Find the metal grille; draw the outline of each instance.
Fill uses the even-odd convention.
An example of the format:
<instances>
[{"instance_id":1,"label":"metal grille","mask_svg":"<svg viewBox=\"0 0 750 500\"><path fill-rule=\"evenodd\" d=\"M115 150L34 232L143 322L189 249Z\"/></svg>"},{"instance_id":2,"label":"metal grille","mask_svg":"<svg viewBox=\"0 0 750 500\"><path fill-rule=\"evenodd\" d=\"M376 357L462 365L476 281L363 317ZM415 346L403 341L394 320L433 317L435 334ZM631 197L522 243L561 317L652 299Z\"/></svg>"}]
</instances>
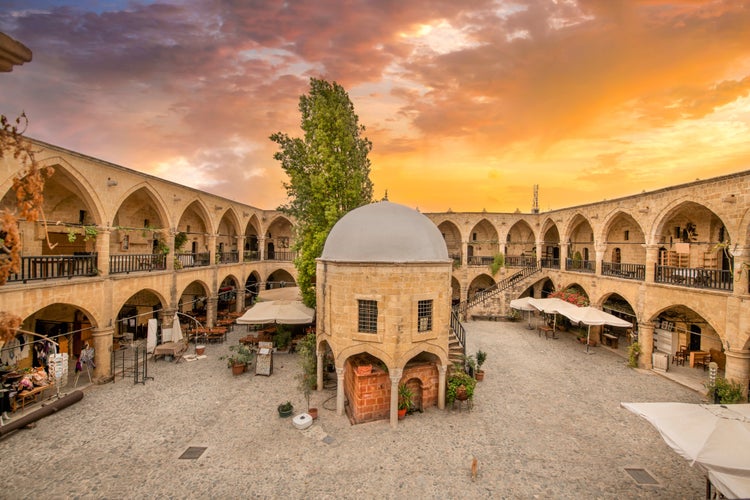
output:
<instances>
[{"instance_id":1,"label":"metal grille","mask_svg":"<svg viewBox=\"0 0 750 500\"><path fill-rule=\"evenodd\" d=\"M189 447L178 459L196 459L200 457L204 452L208 448L204 447Z\"/></svg>"},{"instance_id":2,"label":"metal grille","mask_svg":"<svg viewBox=\"0 0 750 500\"><path fill-rule=\"evenodd\" d=\"M377 301L369 300L358 300L358 332L363 333L377 333L377 315L378 317Z\"/></svg>"},{"instance_id":3,"label":"metal grille","mask_svg":"<svg viewBox=\"0 0 750 500\"><path fill-rule=\"evenodd\" d=\"M433 300L419 300L418 303L418 331L421 332L432 331L432 310Z\"/></svg>"},{"instance_id":4,"label":"metal grille","mask_svg":"<svg viewBox=\"0 0 750 500\"><path fill-rule=\"evenodd\" d=\"M652 476L643 468L625 468L625 470L638 484L653 485L657 485L658 481Z\"/></svg>"}]
</instances>

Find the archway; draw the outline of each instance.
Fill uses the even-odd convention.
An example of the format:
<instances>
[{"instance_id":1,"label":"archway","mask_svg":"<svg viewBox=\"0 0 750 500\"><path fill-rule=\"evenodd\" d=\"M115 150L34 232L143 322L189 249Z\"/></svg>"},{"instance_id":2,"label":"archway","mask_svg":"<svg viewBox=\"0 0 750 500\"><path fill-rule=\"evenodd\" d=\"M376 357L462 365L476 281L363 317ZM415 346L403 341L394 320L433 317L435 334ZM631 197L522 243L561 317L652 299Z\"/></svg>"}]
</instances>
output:
<instances>
[{"instance_id":1,"label":"archway","mask_svg":"<svg viewBox=\"0 0 750 500\"><path fill-rule=\"evenodd\" d=\"M115 325L114 338L116 342L126 341L124 342L140 339L146 339L148 331L148 321L151 319L158 319L160 313L163 308L163 303L157 294L150 290L145 289L138 292L129 297L121 307L117 315Z\"/></svg>"}]
</instances>

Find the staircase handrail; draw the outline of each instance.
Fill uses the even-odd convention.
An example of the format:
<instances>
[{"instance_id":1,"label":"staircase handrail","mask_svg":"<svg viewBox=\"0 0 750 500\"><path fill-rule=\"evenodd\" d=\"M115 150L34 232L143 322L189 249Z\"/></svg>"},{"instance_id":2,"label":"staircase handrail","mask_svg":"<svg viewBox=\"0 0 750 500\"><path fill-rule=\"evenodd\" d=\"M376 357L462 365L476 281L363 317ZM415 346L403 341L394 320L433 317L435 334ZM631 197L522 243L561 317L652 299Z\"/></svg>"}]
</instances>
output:
<instances>
[{"instance_id":1,"label":"staircase handrail","mask_svg":"<svg viewBox=\"0 0 750 500\"><path fill-rule=\"evenodd\" d=\"M456 311L452 309L451 313L450 326L452 331L462 348L464 357L466 354L466 332L464 327L460 321L459 317Z\"/></svg>"},{"instance_id":2,"label":"staircase handrail","mask_svg":"<svg viewBox=\"0 0 750 500\"><path fill-rule=\"evenodd\" d=\"M541 267L538 266L534 267L526 267L506 278L498 282L491 287L476 294L471 299L461 303L454 307L454 311L458 314L462 314L472 307L494 296L520 281L536 273L541 272Z\"/></svg>"}]
</instances>

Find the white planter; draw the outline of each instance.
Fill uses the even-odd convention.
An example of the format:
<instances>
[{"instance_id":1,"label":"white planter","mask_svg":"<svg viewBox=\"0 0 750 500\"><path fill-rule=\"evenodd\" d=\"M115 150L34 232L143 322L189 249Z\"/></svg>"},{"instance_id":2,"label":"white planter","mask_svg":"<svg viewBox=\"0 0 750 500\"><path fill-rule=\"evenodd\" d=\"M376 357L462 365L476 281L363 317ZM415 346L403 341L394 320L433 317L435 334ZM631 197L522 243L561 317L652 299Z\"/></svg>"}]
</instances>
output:
<instances>
[{"instance_id":1,"label":"white planter","mask_svg":"<svg viewBox=\"0 0 750 500\"><path fill-rule=\"evenodd\" d=\"M302 430L306 429L311 426L313 422L313 418L307 413L303 413L293 417L292 422L295 428Z\"/></svg>"}]
</instances>

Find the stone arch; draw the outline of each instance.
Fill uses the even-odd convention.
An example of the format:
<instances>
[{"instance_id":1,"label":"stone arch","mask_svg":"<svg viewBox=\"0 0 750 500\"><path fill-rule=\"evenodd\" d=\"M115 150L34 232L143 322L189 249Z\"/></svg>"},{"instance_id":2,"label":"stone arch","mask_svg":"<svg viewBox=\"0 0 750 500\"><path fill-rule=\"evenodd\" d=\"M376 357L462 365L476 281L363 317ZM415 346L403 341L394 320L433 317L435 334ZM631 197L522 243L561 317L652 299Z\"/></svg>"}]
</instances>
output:
<instances>
[{"instance_id":1,"label":"stone arch","mask_svg":"<svg viewBox=\"0 0 750 500\"><path fill-rule=\"evenodd\" d=\"M491 276L486 273L481 273L472 279L469 285L467 293L467 299L470 300L477 293L481 291L489 288L495 284L495 282Z\"/></svg>"},{"instance_id":2,"label":"stone arch","mask_svg":"<svg viewBox=\"0 0 750 500\"><path fill-rule=\"evenodd\" d=\"M338 352L333 344L329 344L334 357L335 366L339 369L343 369L347 360L359 354L368 354L381 361L387 366L393 368L395 365L395 361L389 356L387 352L381 349L375 344L366 344L361 343L347 347Z\"/></svg>"},{"instance_id":3,"label":"stone arch","mask_svg":"<svg viewBox=\"0 0 750 500\"><path fill-rule=\"evenodd\" d=\"M125 192L118 202L112 220L113 231L110 237L110 254L127 253L151 254L155 251L159 240L163 241L170 228L170 218L158 193L147 182L142 182L133 186ZM159 221L152 220L155 215ZM148 231L144 228L154 228Z\"/></svg>"},{"instance_id":4,"label":"stone arch","mask_svg":"<svg viewBox=\"0 0 750 500\"><path fill-rule=\"evenodd\" d=\"M580 213L576 213L568 222L563 229L563 235L562 240L566 242L568 246L566 258L573 259L574 262L578 260L585 261L595 260L594 237L594 231L589 219ZM579 255L582 258L578 259Z\"/></svg>"},{"instance_id":5,"label":"stone arch","mask_svg":"<svg viewBox=\"0 0 750 500\"><path fill-rule=\"evenodd\" d=\"M599 299L595 301L595 304L605 311L623 318L633 323L633 329L637 329L638 319L636 311L632 304L636 303L634 299L629 299L623 295L624 291L619 290L602 294Z\"/></svg>"},{"instance_id":6,"label":"stone arch","mask_svg":"<svg viewBox=\"0 0 750 500\"><path fill-rule=\"evenodd\" d=\"M461 232L457 225L452 220L445 220L437 226L445 241L449 256L455 261L461 262L462 246L462 237Z\"/></svg>"},{"instance_id":7,"label":"stone arch","mask_svg":"<svg viewBox=\"0 0 750 500\"><path fill-rule=\"evenodd\" d=\"M592 299L590 294L583 285L576 281L572 281L572 282L562 285L558 289L558 291L563 292L569 292L573 291L582 295L584 295L587 300L591 303Z\"/></svg>"},{"instance_id":8,"label":"stone arch","mask_svg":"<svg viewBox=\"0 0 750 500\"><path fill-rule=\"evenodd\" d=\"M187 236L187 246L186 252L194 254L208 252L209 235L216 233L211 226L211 219L207 208L201 199L196 198L187 204L180 214L176 225L178 232L184 232Z\"/></svg>"},{"instance_id":9,"label":"stone arch","mask_svg":"<svg viewBox=\"0 0 750 500\"><path fill-rule=\"evenodd\" d=\"M171 224L170 214L163 199L156 189L147 182L143 181L134 185L124 192L116 204L115 213L113 216L113 226L114 224L114 218L124 203L130 198L138 192L142 190L149 199L154 205L163 228L169 228Z\"/></svg>"},{"instance_id":10,"label":"stone arch","mask_svg":"<svg viewBox=\"0 0 750 500\"><path fill-rule=\"evenodd\" d=\"M455 276L451 276L451 291L452 289L451 302L454 307L459 304L461 300L461 284Z\"/></svg>"},{"instance_id":11,"label":"stone arch","mask_svg":"<svg viewBox=\"0 0 750 500\"><path fill-rule=\"evenodd\" d=\"M269 273L266 278L263 288L266 289L289 286L296 286L296 281L293 275L287 270L283 268L277 268Z\"/></svg>"},{"instance_id":12,"label":"stone arch","mask_svg":"<svg viewBox=\"0 0 750 500\"><path fill-rule=\"evenodd\" d=\"M557 224L550 218L546 218L542 225L542 230L540 231L541 257L543 267L560 268L560 260L562 257L560 252L561 236Z\"/></svg>"},{"instance_id":13,"label":"stone arch","mask_svg":"<svg viewBox=\"0 0 750 500\"><path fill-rule=\"evenodd\" d=\"M217 305L218 311L227 310L227 309L231 310L236 301L237 291L239 290L241 281L233 274L229 273L224 276L220 283L217 293L218 301Z\"/></svg>"},{"instance_id":14,"label":"stone arch","mask_svg":"<svg viewBox=\"0 0 750 500\"><path fill-rule=\"evenodd\" d=\"M261 277L258 271L255 270L249 273L244 285L245 289L245 307L246 307L252 304L259 293L261 289Z\"/></svg>"},{"instance_id":15,"label":"stone arch","mask_svg":"<svg viewBox=\"0 0 750 500\"><path fill-rule=\"evenodd\" d=\"M159 312L163 310L168 303L162 294L155 290L150 288L143 288L130 295L129 297L119 301L119 306L116 310L114 329L115 336L130 338L131 339L146 338L147 326L148 319L157 318Z\"/></svg>"},{"instance_id":16,"label":"stone arch","mask_svg":"<svg viewBox=\"0 0 750 500\"><path fill-rule=\"evenodd\" d=\"M720 217L716 211L711 208L709 203L699 203L686 195L674 198L659 214L656 218L652 227L648 235L649 242L653 244L662 244L669 243L670 236L673 242L676 238L676 234L672 233L674 228L667 226L676 222L682 222L682 219L688 219L696 216L695 211L699 211L707 213L721 223L724 228L725 238L731 240L732 235L729 232L728 224ZM698 235L700 239L697 241L706 241L705 230L703 233ZM696 232L702 230L698 226ZM686 228L681 226L681 230ZM712 232L709 232L709 238Z\"/></svg>"},{"instance_id":17,"label":"stone arch","mask_svg":"<svg viewBox=\"0 0 750 500\"><path fill-rule=\"evenodd\" d=\"M680 336L678 345L685 345L690 349L691 341L696 342L690 325L700 325L701 346L697 349L690 350L708 350L712 348L722 351L726 341L725 334L715 327L719 322L694 308L684 304L669 304L655 307L644 317L657 328L664 327L664 322L671 323L667 328L677 332ZM702 340L706 339L705 345Z\"/></svg>"},{"instance_id":18,"label":"stone arch","mask_svg":"<svg viewBox=\"0 0 750 500\"><path fill-rule=\"evenodd\" d=\"M267 260L278 260L291 261L293 255L291 250L293 242L293 225L290 219L280 214L276 214L269 222L264 234L265 240L265 255Z\"/></svg>"},{"instance_id":19,"label":"stone arch","mask_svg":"<svg viewBox=\"0 0 750 500\"><path fill-rule=\"evenodd\" d=\"M199 310L205 310L207 305L207 300L210 296L211 287L203 280L184 278L184 281L179 282L176 288L178 290L182 290L177 297L179 311L184 313Z\"/></svg>"},{"instance_id":20,"label":"stone arch","mask_svg":"<svg viewBox=\"0 0 750 500\"><path fill-rule=\"evenodd\" d=\"M407 364L418 356L425 354L436 357L435 361L439 361L442 366L446 366L450 365L449 357L449 353L445 350L436 345L421 343L423 344L416 345L411 349L400 356L396 363L396 368L404 368Z\"/></svg>"},{"instance_id":21,"label":"stone arch","mask_svg":"<svg viewBox=\"0 0 750 500\"><path fill-rule=\"evenodd\" d=\"M525 219L520 219L513 224L509 229L506 235L505 247L506 249L505 261L508 266L524 267L528 265L536 266L536 241L537 237L531 225Z\"/></svg>"},{"instance_id":22,"label":"stone arch","mask_svg":"<svg viewBox=\"0 0 750 500\"><path fill-rule=\"evenodd\" d=\"M473 226L469 232L468 238L467 255L467 260L469 265L483 265L491 263L493 258L499 251L499 239L498 232L494 226L485 218L483 218Z\"/></svg>"},{"instance_id":23,"label":"stone arch","mask_svg":"<svg viewBox=\"0 0 750 500\"><path fill-rule=\"evenodd\" d=\"M225 210L217 225L216 236L216 247L217 254L223 255L221 262L228 262L227 258L234 262L239 261L233 256L238 256L240 235L241 235L239 218L232 206Z\"/></svg>"},{"instance_id":24,"label":"stone arch","mask_svg":"<svg viewBox=\"0 0 750 500\"><path fill-rule=\"evenodd\" d=\"M261 224L257 214L253 213L246 224L244 234L244 260L247 261L260 260L260 240L262 239L263 235L261 231Z\"/></svg>"}]
</instances>

